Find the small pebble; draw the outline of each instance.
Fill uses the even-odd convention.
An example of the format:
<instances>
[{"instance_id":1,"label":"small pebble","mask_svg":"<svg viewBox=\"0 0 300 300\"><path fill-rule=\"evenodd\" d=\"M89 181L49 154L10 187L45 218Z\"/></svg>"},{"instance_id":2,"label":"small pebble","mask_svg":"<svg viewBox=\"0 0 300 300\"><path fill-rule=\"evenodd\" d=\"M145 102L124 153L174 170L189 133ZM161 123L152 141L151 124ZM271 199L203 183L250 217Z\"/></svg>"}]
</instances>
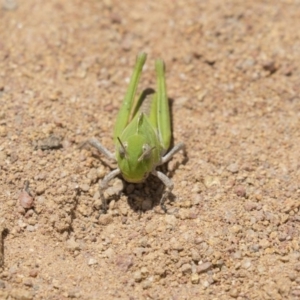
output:
<instances>
[{"instance_id":1,"label":"small pebble","mask_svg":"<svg viewBox=\"0 0 300 300\"><path fill-rule=\"evenodd\" d=\"M124 188L124 184L122 180L117 178L114 181L113 186L110 187L105 190L105 193L109 196L117 195L121 193L122 192Z\"/></svg>"},{"instance_id":2,"label":"small pebble","mask_svg":"<svg viewBox=\"0 0 300 300\"><path fill-rule=\"evenodd\" d=\"M102 225L107 225L113 222L113 217L109 214L101 214L99 219L99 223Z\"/></svg>"},{"instance_id":3,"label":"small pebble","mask_svg":"<svg viewBox=\"0 0 300 300\"><path fill-rule=\"evenodd\" d=\"M202 284L205 289L209 287L210 285L209 281L205 280L202 282Z\"/></svg>"},{"instance_id":4,"label":"small pebble","mask_svg":"<svg viewBox=\"0 0 300 300\"><path fill-rule=\"evenodd\" d=\"M175 250L180 251L184 249L183 245L174 237L172 239L171 237L170 244L172 249Z\"/></svg>"},{"instance_id":5,"label":"small pebble","mask_svg":"<svg viewBox=\"0 0 300 300\"><path fill-rule=\"evenodd\" d=\"M145 248L146 247L149 245L148 240L146 237L142 237L139 241L139 244L140 246Z\"/></svg>"},{"instance_id":6,"label":"small pebble","mask_svg":"<svg viewBox=\"0 0 300 300\"><path fill-rule=\"evenodd\" d=\"M258 252L260 248L261 247L257 244L254 244L249 247L250 249L250 251L254 252Z\"/></svg>"},{"instance_id":7,"label":"small pebble","mask_svg":"<svg viewBox=\"0 0 300 300\"><path fill-rule=\"evenodd\" d=\"M36 269L32 269L31 271L30 269L29 276L34 278L37 277L38 273L38 270Z\"/></svg>"},{"instance_id":8,"label":"small pebble","mask_svg":"<svg viewBox=\"0 0 300 300\"><path fill-rule=\"evenodd\" d=\"M165 217L165 221L167 224L173 226L171 227L175 227L177 223L177 220L175 216L173 215L166 214Z\"/></svg>"},{"instance_id":9,"label":"small pebble","mask_svg":"<svg viewBox=\"0 0 300 300\"><path fill-rule=\"evenodd\" d=\"M180 208L178 215L179 219L183 220L190 219L190 211L187 209L182 208L181 210Z\"/></svg>"},{"instance_id":10,"label":"small pebble","mask_svg":"<svg viewBox=\"0 0 300 300\"><path fill-rule=\"evenodd\" d=\"M113 210L115 207L116 201L115 200L111 200L108 205L109 210Z\"/></svg>"},{"instance_id":11,"label":"small pebble","mask_svg":"<svg viewBox=\"0 0 300 300\"><path fill-rule=\"evenodd\" d=\"M290 272L288 275L291 281L295 281L297 278L298 277L296 272Z\"/></svg>"},{"instance_id":12,"label":"small pebble","mask_svg":"<svg viewBox=\"0 0 300 300\"><path fill-rule=\"evenodd\" d=\"M10 297L17 300L32 300L34 296L33 293L33 291L31 291L23 289L19 289L15 288L10 291Z\"/></svg>"},{"instance_id":13,"label":"small pebble","mask_svg":"<svg viewBox=\"0 0 300 300\"><path fill-rule=\"evenodd\" d=\"M246 190L243 186L239 185L237 186L236 186L234 190L236 195L240 197L246 197Z\"/></svg>"},{"instance_id":14,"label":"small pebble","mask_svg":"<svg viewBox=\"0 0 300 300\"><path fill-rule=\"evenodd\" d=\"M133 275L133 277L136 282L140 282L142 279L142 275L140 271L136 271Z\"/></svg>"},{"instance_id":15,"label":"small pebble","mask_svg":"<svg viewBox=\"0 0 300 300\"><path fill-rule=\"evenodd\" d=\"M270 246L270 242L266 239L263 239L259 241L259 246L263 248L264 249Z\"/></svg>"},{"instance_id":16,"label":"small pebble","mask_svg":"<svg viewBox=\"0 0 300 300\"><path fill-rule=\"evenodd\" d=\"M247 269L249 269L251 267L252 263L250 259L244 259L241 264L242 268Z\"/></svg>"},{"instance_id":17,"label":"small pebble","mask_svg":"<svg viewBox=\"0 0 300 300\"><path fill-rule=\"evenodd\" d=\"M104 255L104 256L110 259L112 259L114 257L115 253L115 251L111 248L106 249L103 253Z\"/></svg>"},{"instance_id":18,"label":"small pebble","mask_svg":"<svg viewBox=\"0 0 300 300\"><path fill-rule=\"evenodd\" d=\"M133 256L129 255L121 255L117 257L115 261L117 266L124 272L127 272L133 265L134 259L133 261Z\"/></svg>"},{"instance_id":19,"label":"small pebble","mask_svg":"<svg viewBox=\"0 0 300 300\"><path fill-rule=\"evenodd\" d=\"M37 221L38 220L34 217L32 217L28 219L27 222L28 224L33 226L36 225Z\"/></svg>"},{"instance_id":20,"label":"small pebble","mask_svg":"<svg viewBox=\"0 0 300 300\"><path fill-rule=\"evenodd\" d=\"M199 252L195 249L191 249L191 252L192 260L196 262L200 261L201 258Z\"/></svg>"},{"instance_id":21,"label":"small pebble","mask_svg":"<svg viewBox=\"0 0 300 300\"><path fill-rule=\"evenodd\" d=\"M280 241L282 242L285 241L288 235L284 232L280 232L278 235L279 242Z\"/></svg>"},{"instance_id":22,"label":"small pebble","mask_svg":"<svg viewBox=\"0 0 300 300\"><path fill-rule=\"evenodd\" d=\"M232 254L232 258L237 259L241 259L242 258L242 254L241 251L237 251Z\"/></svg>"},{"instance_id":23,"label":"small pebble","mask_svg":"<svg viewBox=\"0 0 300 300\"><path fill-rule=\"evenodd\" d=\"M156 231L157 225L157 223L151 222L150 222L146 225L145 230L147 234L149 234L153 232L155 229Z\"/></svg>"},{"instance_id":24,"label":"small pebble","mask_svg":"<svg viewBox=\"0 0 300 300\"><path fill-rule=\"evenodd\" d=\"M36 229L36 227L32 225L28 225L26 228L26 230L30 232L34 232Z\"/></svg>"},{"instance_id":25,"label":"small pebble","mask_svg":"<svg viewBox=\"0 0 300 300\"><path fill-rule=\"evenodd\" d=\"M34 210L32 209L30 209L26 212L25 217L28 218L29 218L33 216L34 214Z\"/></svg>"},{"instance_id":26,"label":"small pebble","mask_svg":"<svg viewBox=\"0 0 300 300\"><path fill-rule=\"evenodd\" d=\"M213 265L209 262L204 262L206 263L199 264L197 267L197 273L203 273L209 270L212 266Z\"/></svg>"},{"instance_id":27,"label":"small pebble","mask_svg":"<svg viewBox=\"0 0 300 300\"><path fill-rule=\"evenodd\" d=\"M70 238L66 243L67 243L67 248L72 251L79 250L80 250L80 244L76 242L74 238Z\"/></svg>"},{"instance_id":28,"label":"small pebble","mask_svg":"<svg viewBox=\"0 0 300 300\"><path fill-rule=\"evenodd\" d=\"M98 263L96 259L92 258L91 257L88 261L88 265L94 265Z\"/></svg>"},{"instance_id":29,"label":"small pebble","mask_svg":"<svg viewBox=\"0 0 300 300\"><path fill-rule=\"evenodd\" d=\"M25 215L26 211L24 207L20 206L17 207L17 212L21 214L21 215Z\"/></svg>"},{"instance_id":30,"label":"small pebble","mask_svg":"<svg viewBox=\"0 0 300 300\"><path fill-rule=\"evenodd\" d=\"M191 282L194 284L198 284L199 282L199 275L197 273L193 273L191 276Z\"/></svg>"},{"instance_id":31,"label":"small pebble","mask_svg":"<svg viewBox=\"0 0 300 300\"><path fill-rule=\"evenodd\" d=\"M192 268L190 264L183 264L181 267L181 272L184 274L188 274L192 272Z\"/></svg>"},{"instance_id":32,"label":"small pebble","mask_svg":"<svg viewBox=\"0 0 300 300\"><path fill-rule=\"evenodd\" d=\"M15 201L14 200L10 200L6 202L8 206L12 207L15 206Z\"/></svg>"},{"instance_id":33,"label":"small pebble","mask_svg":"<svg viewBox=\"0 0 300 300\"><path fill-rule=\"evenodd\" d=\"M119 208L120 213L124 216L127 216L128 212L128 206L122 205L120 205Z\"/></svg>"},{"instance_id":34,"label":"small pebble","mask_svg":"<svg viewBox=\"0 0 300 300\"><path fill-rule=\"evenodd\" d=\"M20 228L26 228L27 226L27 224L22 221L24 220L19 219L17 222Z\"/></svg>"},{"instance_id":35,"label":"small pebble","mask_svg":"<svg viewBox=\"0 0 300 300\"><path fill-rule=\"evenodd\" d=\"M237 173L239 171L239 167L237 163L233 163L231 164L227 167L227 170L232 173Z\"/></svg>"},{"instance_id":36,"label":"small pebble","mask_svg":"<svg viewBox=\"0 0 300 300\"><path fill-rule=\"evenodd\" d=\"M147 280L144 281L142 285L143 289L147 289L151 287L152 285L152 281L147 279Z\"/></svg>"},{"instance_id":37,"label":"small pebble","mask_svg":"<svg viewBox=\"0 0 300 300\"><path fill-rule=\"evenodd\" d=\"M94 183L97 182L98 178L97 168L96 170L96 168L92 168L87 175L87 178L92 182L90 183Z\"/></svg>"},{"instance_id":38,"label":"small pebble","mask_svg":"<svg viewBox=\"0 0 300 300\"><path fill-rule=\"evenodd\" d=\"M232 288L229 293L230 296L234 298L237 298L239 295L239 290L236 288Z\"/></svg>"},{"instance_id":39,"label":"small pebble","mask_svg":"<svg viewBox=\"0 0 300 300\"><path fill-rule=\"evenodd\" d=\"M166 270L161 266L157 266L154 271L156 275L163 276L166 274Z\"/></svg>"},{"instance_id":40,"label":"small pebble","mask_svg":"<svg viewBox=\"0 0 300 300\"><path fill-rule=\"evenodd\" d=\"M218 186L220 185L220 179L217 177L209 176L205 176L204 179L204 183L205 187L209 188L215 185Z\"/></svg>"},{"instance_id":41,"label":"small pebble","mask_svg":"<svg viewBox=\"0 0 300 300\"><path fill-rule=\"evenodd\" d=\"M195 244L198 245L202 243L204 242L202 241L204 241L202 237L196 237L194 241Z\"/></svg>"},{"instance_id":42,"label":"small pebble","mask_svg":"<svg viewBox=\"0 0 300 300\"><path fill-rule=\"evenodd\" d=\"M53 287L57 289L61 288L60 287L60 281L56 279L53 279L52 282Z\"/></svg>"},{"instance_id":43,"label":"small pebble","mask_svg":"<svg viewBox=\"0 0 300 300\"><path fill-rule=\"evenodd\" d=\"M289 262L289 260L290 260L288 256L279 256L279 260L282 262L287 263L285 262Z\"/></svg>"},{"instance_id":44,"label":"small pebble","mask_svg":"<svg viewBox=\"0 0 300 300\"><path fill-rule=\"evenodd\" d=\"M247 211L251 211L256 209L257 205L255 202L249 201L245 203L244 206L245 210Z\"/></svg>"},{"instance_id":45,"label":"small pebble","mask_svg":"<svg viewBox=\"0 0 300 300\"><path fill-rule=\"evenodd\" d=\"M85 192L88 192L90 188L90 185L86 184L82 184L80 187L81 190Z\"/></svg>"},{"instance_id":46,"label":"small pebble","mask_svg":"<svg viewBox=\"0 0 300 300\"><path fill-rule=\"evenodd\" d=\"M148 276L149 272L147 268L146 267L142 267L141 269L141 273L143 277L144 277Z\"/></svg>"},{"instance_id":47,"label":"small pebble","mask_svg":"<svg viewBox=\"0 0 300 300\"><path fill-rule=\"evenodd\" d=\"M32 280L31 278L24 278L23 280L23 284L29 287L31 287L33 285Z\"/></svg>"},{"instance_id":48,"label":"small pebble","mask_svg":"<svg viewBox=\"0 0 300 300\"><path fill-rule=\"evenodd\" d=\"M242 226L238 225L234 225L230 228L231 229L229 230L235 234L240 233L242 230Z\"/></svg>"},{"instance_id":49,"label":"small pebble","mask_svg":"<svg viewBox=\"0 0 300 300\"><path fill-rule=\"evenodd\" d=\"M22 208L23 207L24 209L28 209L33 207L34 205L34 198L31 196L29 194L26 190L24 190L20 193L19 198L19 202Z\"/></svg>"}]
</instances>

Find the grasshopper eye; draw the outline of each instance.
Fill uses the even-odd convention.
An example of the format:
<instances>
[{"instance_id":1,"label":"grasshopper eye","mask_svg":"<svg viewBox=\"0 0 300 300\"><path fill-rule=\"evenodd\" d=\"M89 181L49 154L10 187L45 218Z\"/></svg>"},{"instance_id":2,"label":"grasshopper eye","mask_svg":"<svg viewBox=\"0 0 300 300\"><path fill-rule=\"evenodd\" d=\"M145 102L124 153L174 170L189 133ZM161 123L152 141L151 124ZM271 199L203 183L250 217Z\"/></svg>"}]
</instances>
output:
<instances>
[{"instance_id":1,"label":"grasshopper eye","mask_svg":"<svg viewBox=\"0 0 300 300\"><path fill-rule=\"evenodd\" d=\"M127 145L126 141L125 143L122 143L122 142L118 136L118 140L121 146L119 149L119 153L121 158L125 158L123 157L127 158Z\"/></svg>"},{"instance_id":2,"label":"grasshopper eye","mask_svg":"<svg viewBox=\"0 0 300 300\"><path fill-rule=\"evenodd\" d=\"M151 147L149 146L151 145L145 144L143 146L143 152L139 158L138 157L138 162L139 162L145 159L149 159L151 155L152 150L156 147L155 146Z\"/></svg>"}]
</instances>

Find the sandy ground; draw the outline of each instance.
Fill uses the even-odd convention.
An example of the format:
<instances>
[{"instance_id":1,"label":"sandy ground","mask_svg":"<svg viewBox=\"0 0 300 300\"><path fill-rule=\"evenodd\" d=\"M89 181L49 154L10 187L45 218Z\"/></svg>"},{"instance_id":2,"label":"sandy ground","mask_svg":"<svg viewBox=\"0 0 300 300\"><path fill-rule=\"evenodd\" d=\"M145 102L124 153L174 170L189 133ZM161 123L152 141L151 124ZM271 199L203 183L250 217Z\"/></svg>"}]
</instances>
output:
<instances>
[{"instance_id":1,"label":"sandy ground","mask_svg":"<svg viewBox=\"0 0 300 300\"><path fill-rule=\"evenodd\" d=\"M300 87L300 0L168 1L114 1L2 0L0 11L0 230L0 299L221 299L300 299L299 197ZM148 57L140 87L155 87L154 59L161 57L166 61L168 92L172 105L174 143L182 141L186 144L187 154L178 153L164 170L174 181L173 197L167 201L168 214L163 213L157 203L164 187L159 181L151 177L143 184L131 185L117 179L113 181L108 215L99 215L98 182L115 166L90 147L79 148L81 144L93 135L113 151L112 129L132 71L136 55L140 51L148 52Z\"/></svg>"}]
</instances>

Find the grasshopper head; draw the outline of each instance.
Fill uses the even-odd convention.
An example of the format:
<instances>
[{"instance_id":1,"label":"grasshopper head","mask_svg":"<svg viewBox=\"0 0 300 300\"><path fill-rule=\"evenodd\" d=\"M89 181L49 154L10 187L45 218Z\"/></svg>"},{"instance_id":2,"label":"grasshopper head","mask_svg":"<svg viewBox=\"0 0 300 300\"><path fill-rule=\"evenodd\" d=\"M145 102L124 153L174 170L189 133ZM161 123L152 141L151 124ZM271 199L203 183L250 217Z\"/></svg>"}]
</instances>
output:
<instances>
[{"instance_id":1,"label":"grasshopper head","mask_svg":"<svg viewBox=\"0 0 300 300\"><path fill-rule=\"evenodd\" d=\"M153 166L155 151L155 146L150 146L142 135L137 134L130 137L125 141L121 141L118 137L119 142L119 146L117 148L117 155L118 165L121 171L122 175L127 182L135 183L139 183L144 181L152 170Z\"/></svg>"}]
</instances>

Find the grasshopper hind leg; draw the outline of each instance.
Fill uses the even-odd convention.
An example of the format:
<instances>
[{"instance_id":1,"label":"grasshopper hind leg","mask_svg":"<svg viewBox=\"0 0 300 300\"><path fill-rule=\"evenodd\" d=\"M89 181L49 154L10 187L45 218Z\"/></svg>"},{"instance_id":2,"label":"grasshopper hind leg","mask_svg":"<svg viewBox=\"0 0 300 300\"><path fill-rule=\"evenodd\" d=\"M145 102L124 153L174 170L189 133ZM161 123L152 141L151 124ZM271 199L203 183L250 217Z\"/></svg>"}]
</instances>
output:
<instances>
[{"instance_id":1,"label":"grasshopper hind leg","mask_svg":"<svg viewBox=\"0 0 300 300\"><path fill-rule=\"evenodd\" d=\"M86 145L84 144L89 144L95 148L107 158L110 160L115 161L116 161L115 154L110 152L107 148L102 145L96 138L90 138L90 139L83 143L82 146Z\"/></svg>"}]
</instances>

